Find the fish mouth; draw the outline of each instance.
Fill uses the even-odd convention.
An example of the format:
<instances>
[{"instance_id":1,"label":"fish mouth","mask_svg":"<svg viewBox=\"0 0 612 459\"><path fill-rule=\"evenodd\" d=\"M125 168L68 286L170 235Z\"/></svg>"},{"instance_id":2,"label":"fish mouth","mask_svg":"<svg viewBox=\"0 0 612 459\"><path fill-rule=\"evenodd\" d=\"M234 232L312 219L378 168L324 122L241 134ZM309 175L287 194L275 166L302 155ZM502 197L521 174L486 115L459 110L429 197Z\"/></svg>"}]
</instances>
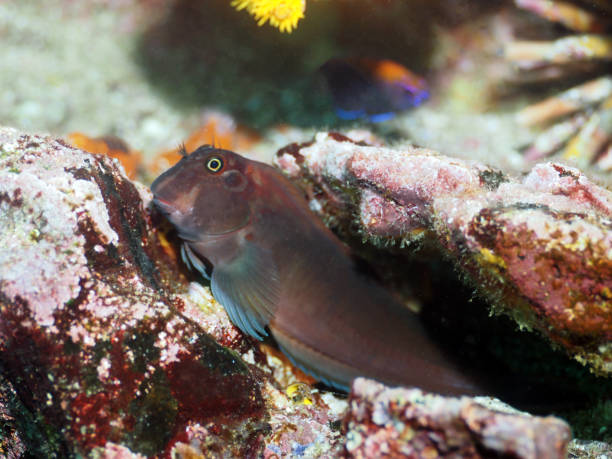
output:
<instances>
[{"instance_id":1,"label":"fish mouth","mask_svg":"<svg viewBox=\"0 0 612 459\"><path fill-rule=\"evenodd\" d=\"M178 224L177 223L177 219L180 219L177 208L167 201L161 198L154 196L153 201L155 207L161 212L163 216L167 219L177 228L179 237L187 242L196 242L198 238L197 234L187 231Z\"/></svg>"},{"instance_id":2,"label":"fish mouth","mask_svg":"<svg viewBox=\"0 0 612 459\"><path fill-rule=\"evenodd\" d=\"M166 201L163 199L158 197L154 197L153 200L154 205L165 215L167 216L174 212L176 209L170 202Z\"/></svg>"}]
</instances>

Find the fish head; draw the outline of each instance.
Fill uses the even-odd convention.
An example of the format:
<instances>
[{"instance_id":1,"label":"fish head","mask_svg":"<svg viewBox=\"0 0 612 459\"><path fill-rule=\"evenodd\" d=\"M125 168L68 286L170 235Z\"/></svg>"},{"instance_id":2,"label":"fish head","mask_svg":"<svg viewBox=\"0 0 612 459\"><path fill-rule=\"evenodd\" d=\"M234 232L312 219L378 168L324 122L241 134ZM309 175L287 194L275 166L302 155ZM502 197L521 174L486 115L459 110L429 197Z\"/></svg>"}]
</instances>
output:
<instances>
[{"instance_id":1,"label":"fish head","mask_svg":"<svg viewBox=\"0 0 612 459\"><path fill-rule=\"evenodd\" d=\"M351 120L365 117L374 122L379 122L392 118L395 113L421 105L429 96L426 80L415 74L402 65L389 59L375 59L358 57L344 59L334 58L324 63L319 70L324 77L335 105L338 116L343 119Z\"/></svg>"},{"instance_id":2,"label":"fish head","mask_svg":"<svg viewBox=\"0 0 612 459\"><path fill-rule=\"evenodd\" d=\"M189 155L185 155L178 163L158 177L151 186L156 207L164 214L177 229L181 238L187 241L196 241L202 236L227 234L242 228L248 224L252 214L249 196L254 185L247 175L250 161L233 152L208 146L201 146Z\"/></svg>"}]
</instances>

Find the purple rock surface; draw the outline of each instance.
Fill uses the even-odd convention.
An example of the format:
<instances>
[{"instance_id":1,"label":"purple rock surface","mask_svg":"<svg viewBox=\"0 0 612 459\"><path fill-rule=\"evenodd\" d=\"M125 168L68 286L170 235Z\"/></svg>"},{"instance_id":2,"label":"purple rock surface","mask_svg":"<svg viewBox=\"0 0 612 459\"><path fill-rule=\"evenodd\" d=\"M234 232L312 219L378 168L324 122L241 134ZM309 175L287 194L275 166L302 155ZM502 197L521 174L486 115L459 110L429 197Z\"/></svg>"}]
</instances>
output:
<instances>
[{"instance_id":1,"label":"purple rock surface","mask_svg":"<svg viewBox=\"0 0 612 459\"><path fill-rule=\"evenodd\" d=\"M472 458L506 456L524 459L553 459L566 457L568 443L571 437L569 426L560 419L552 417L534 417L524 413L488 408L468 397L450 398L424 393L418 389L388 388L373 381L359 378L354 382L349 403L349 412L345 420L347 440L345 453L347 457L364 458L387 456L392 457L433 458L441 457L454 458Z\"/></svg>"},{"instance_id":2,"label":"purple rock surface","mask_svg":"<svg viewBox=\"0 0 612 459\"><path fill-rule=\"evenodd\" d=\"M493 310L506 312L523 327L538 330L556 344L562 346L575 358L602 374L612 374L612 193L592 182L578 170L558 163L537 164L523 179L512 178L483 164L444 156L428 149L412 147L390 148L369 145L359 139L352 139L337 133L319 133L313 142L285 147L277 153L277 163L288 175L303 186L311 200L311 207L329 221L346 228L378 246L394 245L402 247L415 243L432 242L444 255L454 260L463 274L492 304Z\"/></svg>"}]
</instances>

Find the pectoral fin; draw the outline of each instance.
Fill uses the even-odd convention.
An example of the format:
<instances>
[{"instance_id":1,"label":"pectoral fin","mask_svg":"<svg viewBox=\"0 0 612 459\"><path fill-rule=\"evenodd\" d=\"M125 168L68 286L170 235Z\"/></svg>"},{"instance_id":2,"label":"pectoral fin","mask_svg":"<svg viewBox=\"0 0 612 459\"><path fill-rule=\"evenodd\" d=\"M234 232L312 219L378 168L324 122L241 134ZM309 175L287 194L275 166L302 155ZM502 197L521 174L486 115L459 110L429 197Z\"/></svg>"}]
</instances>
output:
<instances>
[{"instance_id":1,"label":"pectoral fin","mask_svg":"<svg viewBox=\"0 0 612 459\"><path fill-rule=\"evenodd\" d=\"M269 251L260 248L254 244L246 241L243 252L229 263L215 266L211 278L212 293L219 303L223 305L233 323L244 332L260 340L268 334L265 328L272 318L278 301L280 288L280 280L277 267Z\"/></svg>"},{"instance_id":2,"label":"pectoral fin","mask_svg":"<svg viewBox=\"0 0 612 459\"><path fill-rule=\"evenodd\" d=\"M200 274L208 280L210 280L210 276L209 269L198 257L189 246L187 243L183 243L181 247L181 257L183 261L187 266L190 270L194 268L201 273Z\"/></svg>"}]
</instances>

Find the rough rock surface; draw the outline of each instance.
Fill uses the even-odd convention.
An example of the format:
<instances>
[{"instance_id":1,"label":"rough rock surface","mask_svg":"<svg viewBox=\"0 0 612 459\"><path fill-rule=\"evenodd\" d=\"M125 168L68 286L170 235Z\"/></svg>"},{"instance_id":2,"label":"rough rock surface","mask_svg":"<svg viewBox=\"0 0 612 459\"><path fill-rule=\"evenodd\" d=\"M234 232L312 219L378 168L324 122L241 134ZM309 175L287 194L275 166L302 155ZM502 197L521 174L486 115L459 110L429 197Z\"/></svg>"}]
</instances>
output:
<instances>
[{"instance_id":1,"label":"rough rock surface","mask_svg":"<svg viewBox=\"0 0 612 459\"><path fill-rule=\"evenodd\" d=\"M569 450L568 459L607 459L612 457L612 444L594 441L592 442L587 441L573 440L570 444L568 450Z\"/></svg>"},{"instance_id":2,"label":"rough rock surface","mask_svg":"<svg viewBox=\"0 0 612 459\"><path fill-rule=\"evenodd\" d=\"M166 239L150 225L157 216L147 210L151 194L143 187L129 181L116 161L106 157L87 154L50 138L26 135L10 129L0 129L0 375L7 380L0 381L0 424L4 438L0 445L6 455L17 455L24 448L38 457L65 457L73 453L127 454L131 451L145 456L178 450L233 456L257 456L265 450L327 452L340 444L340 433L331 425L341 417L342 401L326 395L325 400L338 408L331 410L321 395L313 394L311 406L292 402L274 376L284 364L261 352L231 324L206 287L188 282Z\"/></svg>"},{"instance_id":3,"label":"rough rock surface","mask_svg":"<svg viewBox=\"0 0 612 459\"><path fill-rule=\"evenodd\" d=\"M446 398L431 394L425 394L418 389L388 388L373 381L359 378L354 382L349 403L349 412L345 421L347 439L345 450L347 457L365 458L386 456L393 457L403 456L425 458L447 457L466 458L495 457L512 457L524 459L550 459L566 457L567 446L571 436L569 426L558 418L550 417L535 417L517 412L503 412L488 408L470 398Z\"/></svg>"},{"instance_id":4,"label":"rough rock surface","mask_svg":"<svg viewBox=\"0 0 612 459\"><path fill-rule=\"evenodd\" d=\"M0 375L0 457L12 459L22 457L25 451L25 446L20 437L19 426L21 420L16 417L16 407L17 401L13 386Z\"/></svg>"},{"instance_id":5,"label":"rough rock surface","mask_svg":"<svg viewBox=\"0 0 612 459\"><path fill-rule=\"evenodd\" d=\"M136 458L157 455L168 457L222 456L229 457L335 457L352 452L351 436L344 437L342 427L360 432L364 444L379 444L379 439L391 435L391 427L375 416L374 423L352 410L344 422L348 404L343 398L307 387L307 395L298 397L287 388L301 377L281 356L247 338L231 325L222 307L213 300L209 288L193 281L177 261L170 234L162 231L163 221L149 208L150 194L145 188L128 180L115 159L88 154L51 138L23 134L12 129L0 128L0 435L0 455L17 458L25 452L35 457L66 457L72 455ZM485 439L515 451L504 435L524 419L524 415L494 415L500 423L499 435L489 428ZM437 448L442 451L464 440L453 423L439 423ZM375 387L380 398L384 392L379 384L359 382L351 399L352 406L370 406L372 394L362 387ZM490 412L473 406L472 420L488 419ZM403 439L405 448L422 449L417 437ZM546 435L556 439L562 424L555 420ZM438 403L452 410L458 401L437 397ZM526 437L519 444L533 444ZM390 413L401 406L384 408Z\"/></svg>"},{"instance_id":6,"label":"rough rock surface","mask_svg":"<svg viewBox=\"0 0 612 459\"><path fill-rule=\"evenodd\" d=\"M289 176L303 184L311 198L311 207L341 226L356 228L363 238L379 245L396 244L401 245L432 241L456 262L461 269L486 296L493 300L494 308L509 313L521 326L537 329L555 343L562 345L571 355L604 375L612 372L612 193L591 182L578 170L556 163L539 164L521 180L511 178L482 164L446 157L424 148L407 147L400 150L369 145L359 139L352 139L336 133L319 133L313 142L291 145L277 152L277 163Z\"/></svg>"}]
</instances>

